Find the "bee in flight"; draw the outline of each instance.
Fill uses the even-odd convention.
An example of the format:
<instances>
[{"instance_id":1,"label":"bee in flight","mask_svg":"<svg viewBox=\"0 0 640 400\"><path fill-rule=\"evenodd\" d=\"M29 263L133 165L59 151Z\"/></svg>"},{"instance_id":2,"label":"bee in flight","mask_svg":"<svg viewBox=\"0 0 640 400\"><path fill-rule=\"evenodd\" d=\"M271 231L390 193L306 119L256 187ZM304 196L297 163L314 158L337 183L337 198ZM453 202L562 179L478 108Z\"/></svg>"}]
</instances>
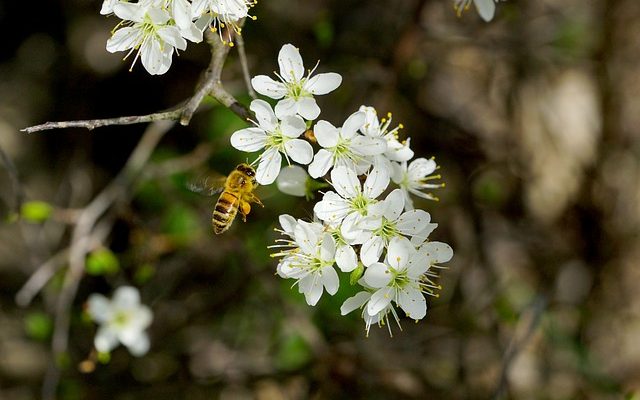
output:
<instances>
[{"instance_id":1,"label":"bee in flight","mask_svg":"<svg viewBox=\"0 0 640 400\"><path fill-rule=\"evenodd\" d=\"M199 192L208 191L212 195L223 190L216 203L212 216L212 223L215 234L221 234L230 228L238 212L246 223L246 216L250 213L251 207L250 203L256 203L264 207L259 198L253 193L258 185L255 176L255 169L248 164L242 163L235 168L224 181L222 188L204 188L192 185L189 187L193 191Z\"/></svg>"}]
</instances>

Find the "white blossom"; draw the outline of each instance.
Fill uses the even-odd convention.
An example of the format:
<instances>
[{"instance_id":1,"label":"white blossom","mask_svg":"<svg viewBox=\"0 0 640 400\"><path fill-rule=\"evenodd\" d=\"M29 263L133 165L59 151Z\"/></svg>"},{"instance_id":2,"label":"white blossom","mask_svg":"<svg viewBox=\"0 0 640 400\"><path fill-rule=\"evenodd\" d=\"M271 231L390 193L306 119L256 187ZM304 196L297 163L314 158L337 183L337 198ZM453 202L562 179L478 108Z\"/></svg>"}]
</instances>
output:
<instances>
[{"instance_id":1,"label":"white blossom","mask_svg":"<svg viewBox=\"0 0 640 400\"><path fill-rule=\"evenodd\" d=\"M386 170L375 169L370 172L362 186L355 172L347 167L341 166L333 169L331 173L332 184L336 192L330 191L325 194L322 200L314 205L314 212L317 217L333 226L340 225L340 234L348 240L363 240L362 230L358 225L363 218L368 216L371 208L380 201L376 200L389 185L389 176Z\"/></svg>"},{"instance_id":2,"label":"white blossom","mask_svg":"<svg viewBox=\"0 0 640 400\"><path fill-rule=\"evenodd\" d=\"M140 294L136 288L128 286L117 288L111 301L101 294L92 294L88 300L88 312L92 319L100 325L94 340L95 348L100 352L108 353L120 343L126 346L131 353L136 356L144 355L149 349L149 337L145 331L151 323L153 315L148 307L140 303Z\"/></svg>"},{"instance_id":3,"label":"white blossom","mask_svg":"<svg viewBox=\"0 0 640 400\"><path fill-rule=\"evenodd\" d=\"M125 60L132 52L136 53L131 69L140 56L143 65L150 74L157 75L166 73L171 65L174 49L184 50L187 44L178 27L167 24L171 18L168 12L162 9L152 7L152 5L144 3L129 3L119 2L113 6L113 13L125 21L120 25L126 25L114 32L112 37L108 40L106 48L109 52L128 51Z\"/></svg>"},{"instance_id":4,"label":"white blossom","mask_svg":"<svg viewBox=\"0 0 640 400\"><path fill-rule=\"evenodd\" d=\"M386 143L386 148L383 153L372 156L373 163L374 167L391 169L391 162L401 162L410 160L414 156L414 152L410 148L410 139L400 142L398 137L398 133L403 127L402 123L389 131L389 127L392 121L392 114L388 113L386 118L379 120L375 108L362 105L358 111L365 112L365 124L359 129L365 136L384 139Z\"/></svg>"},{"instance_id":5,"label":"white blossom","mask_svg":"<svg viewBox=\"0 0 640 400\"><path fill-rule=\"evenodd\" d=\"M396 189L390 193L383 202L383 206L378 208L382 213L381 217L375 216L370 216L364 219L360 222L359 227L364 228L364 234L366 237L362 246L360 255L363 264L367 266L379 261L381 255L384 249L393 238L401 236L412 238L417 235L420 239L419 243L424 242L426 232L430 233L435 227L430 222L431 217L428 212L421 210L410 210L403 213L405 199L401 189Z\"/></svg>"},{"instance_id":6,"label":"white blossom","mask_svg":"<svg viewBox=\"0 0 640 400\"><path fill-rule=\"evenodd\" d=\"M407 316L415 320L422 319L426 314L427 309L426 300L422 294L428 290L421 279L430 266L422 260L423 254L415 249L408 239L401 237L395 237L390 242L387 251L386 259L384 263L377 262L370 265L365 271L363 278L367 285L376 289L368 302L366 310L369 316L374 316L387 307L393 301L404 310Z\"/></svg>"},{"instance_id":7,"label":"white blossom","mask_svg":"<svg viewBox=\"0 0 640 400\"><path fill-rule=\"evenodd\" d=\"M214 32L218 32L221 42L234 46L231 37L232 31L241 35L241 28L238 23L242 19L248 17L254 19L249 13L250 8L256 4L256 0L192 0L191 14L192 18L198 20L200 25L206 28L208 25ZM228 29L226 39L223 36L223 29Z\"/></svg>"},{"instance_id":8,"label":"white blossom","mask_svg":"<svg viewBox=\"0 0 640 400\"><path fill-rule=\"evenodd\" d=\"M231 137L231 145L237 149L248 152L254 152L265 148L264 152L260 154L258 167L256 171L256 178L258 183L264 185L273 183L279 175L282 161L281 153L296 162L305 165L312 161L313 149L309 143L298 138L306 129L306 124L300 116L285 116L280 121L269 104L262 100L253 100L250 107L255 114L257 120L256 127L246 128L235 132Z\"/></svg>"},{"instance_id":9,"label":"white blossom","mask_svg":"<svg viewBox=\"0 0 640 400\"><path fill-rule=\"evenodd\" d=\"M413 209L413 201L410 196L410 193L419 197L430 200L438 200L438 198L432 194L423 192L424 189L434 189L444 187L444 183L429 183L442 177L439 175L432 175L438 168L436 162L432 159L419 158L414 160L407 166L407 162L403 162L399 164L393 163L392 173L391 177L394 183L398 184L405 197L405 209L409 210Z\"/></svg>"},{"instance_id":10,"label":"white blossom","mask_svg":"<svg viewBox=\"0 0 640 400\"><path fill-rule=\"evenodd\" d=\"M401 330L400 319L392 303L390 303L382 310L373 316L369 315L366 307L372 296L372 292L366 291L361 291L346 300L341 307L341 315L345 315L359 308L363 308L361 315L365 322L365 328L366 336L369 336L370 327L375 324L379 326L386 325L388 329L390 336L392 336L391 325L389 319L389 313L393 318Z\"/></svg>"},{"instance_id":11,"label":"white blossom","mask_svg":"<svg viewBox=\"0 0 640 400\"><path fill-rule=\"evenodd\" d=\"M341 128L337 128L327 121L321 120L314 125L314 134L318 143L322 148L315 155L309 167L309 173L314 179L323 176L333 167L341 166L355 171L359 174L363 173L372 165L366 157L382 154L386 149L386 143L384 139L365 136L358 133L365 122L365 112L358 111L349 116Z\"/></svg>"},{"instance_id":12,"label":"white blossom","mask_svg":"<svg viewBox=\"0 0 640 400\"><path fill-rule=\"evenodd\" d=\"M315 306L325 290L332 296L338 291L339 281L337 273L333 266L335 261L335 244L331 235L324 232L321 224L315 222L311 223L298 220L294 225L290 219L285 217L281 221L284 232L291 239L279 239L279 244L271 247L283 247L284 249L271 255L275 257L283 257L277 267L278 276L295 279L300 293L304 294L306 302L310 305Z\"/></svg>"},{"instance_id":13,"label":"white blossom","mask_svg":"<svg viewBox=\"0 0 640 400\"><path fill-rule=\"evenodd\" d=\"M302 58L298 49L291 44L284 44L281 49L278 56L278 60L280 72L277 76L280 80L276 81L265 75L256 76L251 81L253 87L258 93L277 100L284 99L277 103L275 110L278 115L299 115L308 120L314 120L320 115L320 109L314 98L315 95L324 95L336 89L342 83L342 77L336 73L323 73L312 76L315 69L309 71L306 76Z\"/></svg>"}]
</instances>

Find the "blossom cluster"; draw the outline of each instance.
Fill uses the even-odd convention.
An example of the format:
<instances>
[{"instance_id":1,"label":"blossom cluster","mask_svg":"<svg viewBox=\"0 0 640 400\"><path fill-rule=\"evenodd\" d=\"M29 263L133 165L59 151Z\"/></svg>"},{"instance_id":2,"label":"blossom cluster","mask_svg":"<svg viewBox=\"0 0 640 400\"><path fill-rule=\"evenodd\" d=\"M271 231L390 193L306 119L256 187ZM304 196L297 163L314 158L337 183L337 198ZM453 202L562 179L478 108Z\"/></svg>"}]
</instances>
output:
<instances>
[{"instance_id":1,"label":"blossom cluster","mask_svg":"<svg viewBox=\"0 0 640 400\"><path fill-rule=\"evenodd\" d=\"M256 4L255 0L140 0L135 2L123 0L104 0L100 13L104 15L113 14L122 20L115 27L111 37L107 42L106 49L111 53L126 51L125 59L135 52L132 69L139 57L146 71L153 75L165 74L171 66L174 51L187 49L187 40L196 43L202 42L204 30L208 29L218 33L220 40L232 46L232 33L241 33L240 21L246 17L256 19L249 14L251 8Z\"/></svg>"},{"instance_id":2,"label":"blossom cluster","mask_svg":"<svg viewBox=\"0 0 640 400\"><path fill-rule=\"evenodd\" d=\"M327 179L330 188L313 207L314 221L304 221L285 214L279 217L283 237L270 247L277 249L272 256L280 258L277 268L278 276L293 280L309 305L316 305L324 292L333 295L339 290L339 272L348 274L351 285L359 285L362 289L341 306L342 315L361 307L367 333L372 324L388 325L390 315L399 323L396 307L400 307L409 318L420 320L425 316L427 307L424 294L435 295L439 287L434 281L441 263L449 261L453 254L451 247L444 243L429 240L429 236L437 226L426 211L414 208L413 196L434 200L438 199L426 190L440 188L444 184L433 182L441 177L433 173L439 168L433 159L415 158L409 139L400 140L401 125L391 129L392 115L380 120L374 107L363 105L338 127L325 120L318 120L320 109L314 97L332 92L341 84L342 78L338 73L322 73L314 75L315 68L306 73L299 50L290 44L285 44L279 52L278 61L280 70L276 80L263 75L252 78L252 85L257 92L278 101L273 109L267 101L257 99L252 102L250 108L255 115L254 126L236 131L231 137L232 147L247 152L260 152L254 162L258 164L256 175L258 183L265 185L275 182L284 193L312 197L309 189L323 185L314 179ZM290 166L282 170L283 156ZM306 166L306 170L300 166L291 166L291 162Z\"/></svg>"}]
</instances>

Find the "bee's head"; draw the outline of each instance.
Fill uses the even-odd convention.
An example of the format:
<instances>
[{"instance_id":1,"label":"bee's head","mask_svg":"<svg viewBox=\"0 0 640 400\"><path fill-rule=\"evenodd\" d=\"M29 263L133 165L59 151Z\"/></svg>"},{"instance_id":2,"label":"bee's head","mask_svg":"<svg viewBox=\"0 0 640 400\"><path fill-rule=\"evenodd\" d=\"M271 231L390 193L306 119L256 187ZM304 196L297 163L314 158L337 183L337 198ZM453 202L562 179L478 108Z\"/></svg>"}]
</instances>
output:
<instances>
[{"instance_id":1,"label":"bee's head","mask_svg":"<svg viewBox=\"0 0 640 400\"><path fill-rule=\"evenodd\" d=\"M252 178L255 177L255 170L250 165L243 163L236 167L237 170L248 176Z\"/></svg>"}]
</instances>

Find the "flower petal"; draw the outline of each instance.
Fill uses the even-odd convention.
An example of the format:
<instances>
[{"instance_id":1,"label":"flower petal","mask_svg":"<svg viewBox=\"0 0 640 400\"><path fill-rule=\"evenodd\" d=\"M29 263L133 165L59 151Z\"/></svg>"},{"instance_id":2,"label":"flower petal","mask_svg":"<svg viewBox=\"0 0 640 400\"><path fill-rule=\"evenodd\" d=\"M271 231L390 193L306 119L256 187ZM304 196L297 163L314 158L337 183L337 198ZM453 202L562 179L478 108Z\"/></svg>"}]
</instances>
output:
<instances>
[{"instance_id":1,"label":"flower petal","mask_svg":"<svg viewBox=\"0 0 640 400\"><path fill-rule=\"evenodd\" d=\"M401 189L395 189L385 198L386 208L384 214L384 216L387 220L394 221L398 219L402 212L404 208L404 195Z\"/></svg>"},{"instance_id":2,"label":"flower petal","mask_svg":"<svg viewBox=\"0 0 640 400\"><path fill-rule=\"evenodd\" d=\"M280 70L280 74L283 79L288 82L296 82L301 80L304 75L304 67L302 58L298 49L291 44L284 44L279 52L278 59Z\"/></svg>"},{"instance_id":3,"label":"flower petal","mask_svg":"<svg viewBox=\"0 0 640 400\"><path fill-rule=\"evenodd\" d=\"M305 85L305 89L311 93L315 95L323 95L333 91L342 84L342 78L340 74L334 73L322 73L316 75L309 79Z\"/></svg>"},{"instance_id":4,"label":"flower petal","mask_svg":"<svg viewBox=\"0 0 640 400\"><path fill-rule=\"evenodd\" d=\"M392 276L387 265L379 262L375 262L367 267L363 276L363 278L366 284L373 288L379 288L387 286L391 280Z\"/></svg>"},{"instance_id":5,"label":"flower petal","mask_svg":"<svg viewBox=\"0 0 640 400\"><path fill-rule=\"evenodd\" d=\"M288 116L292 116L296 115L298 110L298 106L297 101L288 97L281 100L276 104L275 109L274 108L276 115L280 120Z\"/></svg>"},{"instance_id":6,"label":"flower petal","mask_svg":"<svg viewBox=\"0 0 640 400\"><path fill-rule=\"evenodd\" d=\"M361 191L360 182L355 172L351 169L341 166L339 166L334 168L331 172L332 183L336 192L346 199L351 199L357 196Z\"/></svg>"},{"instance_id":7,"label":"flower petal","mask_svg":"<svg viewBox=\"0 0 640 400\"><path fill-rule=\"evenodd\" d=\"M437 242L429 242L425 244L420 248L420 252L425 254L432 263L442 263L450 261L453 256L453 251L451 247L447 244L442 242Z\"/></svg>"},{"instance_id":8,"label":"flower petal","mask_svg":"<svg viewBox=\"0 0 640 400\"><path fill-rule=\"evenodd\" d=\"M252 87L260 94L268 97L274 99L280 99L284 97L287 92L287 90L284 84L280 82L276 81L269 77L265 75L259 75L251 79Z\"/></svg>"},{"instance_id":9,"label":"flower petal","mask_svg":"<svg viewBox=\"0 0 640 400\"><path fill-rule=\"evenodd\" d=\"M165 43L165 46L168 42L168 44L180 50L185 50L187 46L187 42L182 36L178 28L174 26L165 26L160 28L155 31Z\"/></svg>"},{"instance_id":10,"label":"flower petal","mask_svg":"<svg viewBox=\"0 0 640 400\"><path fill-rule=\"evenodd\" d=\"M281 128L282 134L287 137L296 138L300 136L306 129L306 124L302 118L298 116L286 116L282 119Z\"/></svg>"},{"instance_id":11,"label":"flower petal","mask_svg":"<svg viewBox=\"0 0 640 400\"><path fill-rule=\"evenodd\" d=\"M313 161L309 165L308 169L309 175L313 178L318 178L324 176L329 170L333 164L333 160L332 153L324 149L320 149L315 155Z\"/></svg>"},{"instance_id":12,"label":"flower petal","mask_svg":"<svg viewBox=\"0 0 640 400\"><path fill-rule=\"evenodd\" d=\"M272 148L265 151L261 156L259 165L256 171L256 179L259 184L266 185L273 183L277 177L280 171L282 158L278 150L274 148Z\"/></svg>"},{"instance_id":13,"label":"flower petal","mask_svg":"<svg viewBox=\"0 0 640 400\"><path fill-rule=\"evenodd\" d=\"M276 130L278 123L278 119L275 114L270 104L263 100L257 99L251 102L250 107L251 111L253 111L256 117L259 127L263 130L267 132L272 132Z\"/></svg>"},{"instance_id":14,"label":"flower petal","mask_svg":"<svg viewBox=\"0 0 640 400\"><path fill-rule=\"evenodd\" d=\"M387 261L391 267L397 270L401 270L405 267L409 260L412 250L414 249L409 240L403 237L393 237L390 242L387 249Z\"/></svg>"},{"instance_id":15,"label":"flower petal","mask_svg":"<svg viewBox=\"0 0 640 400\"><path fill-rule=\"evenodd\" d=\"M312 160L313 156L313 149L311 145L307 142L303 140L299 139L293 139L286 142L284 146L287 154L291 159L300 164L305 165L309 164Z\"/></svg>"},{"instance_id":16,"label":"flower petal","mask_svg":"<svg viewBox=\"0 0 640 400\"><path fill-rule=\"evenodd\" d=\"M339 222L345 217L349 210L349 204L344 199L334 192L326 192L323 199L314 206L314 213L321 221L335 222Z\"/></svg>"},{"instance_id":17,"label":"flower petal","mask_svg":"<svg viewBox=\"0 0 640 400\"><path fill-rule=\"evenodd\" d=\"M306 303L311 306L315 306L321 297L323 290L323 281L313 274L303 279L306 280L312 280L305 286L308 286L304 292ZM300 285L301 290L303 285Z\"/></svg>"},{"instance_id":18,"label":"flower petal","mask_svg":"<svg viewBox=\"0 0 640 400\"><path fill-rule=\"evenodd\" d=\"M103 353L107 353L114 349L118 344L118 340L116 332L110 328L106 326L101 326L98 330L95 336L94 341L94 346L98 351Z\"/></svg>"},{"instance_id":19,"label":"flower petal","mask_svg":"<svg viewBox=\"0 0 640 400\"><path fill-rule=\"evenodd\" d=\"M427 176L431 174L436 170L437 166L436 162L432 159L419 158L412 161L409 165L407 171L410 181L418 181Z\"/></svg>"},{"instance_id":20,"label":"flower petal","mask_svg":"<svg viewBox=\"0 0 640 400\"><path fill-rule=\"evenodd\" d=\"M130 286L122 286L115 290L113 295L112 302L113 307L120 310L126 310L136 308L140 305L140 294L137 288Z\"/></svg>"},{"instance_id":21,"label":"flower petal","mask_svg":"<svg viewBox=\"0 0 640 400\"><path fill-rule=\"evenodd\" d=\"M384 240L379 236L373 235L366 241L365 241L361 248L360 255L362 262L365 266L368 266L379 261L381 255L384 247Z\"/></svg>"},{"instance_id":22,"label":"flower petal","mask_svg":"<svg viewBox=\"0 0 640 400\"><path fill-rule=\"evenodd\" d=\"M408 317L418 321L425 317L427 309L426 300L419 290L413 288L399 289L398 298L398 305L404 310Z\"/></svg>"},{"instance_id":23,"label":"flower petal","mask_svg":"<svg viewBox=\"0 0 640 400\"><path fill-rule=\"evenodd\" d=\"M124 27L116 31L111 38L107 40L106 50L112 53L123 51L127 50L136 46L141 38L140 31L137 29L130 27Z\"/></svg>"},{"instance_id":24,"label":"flower petal","mask_svg":"<svg viewBox=\"0 0 640 400\"><path fill-rule=\"evenodd\" d=\"M412 210L404 213L398 218L396 225L399 231L405 235L411 236L419 234L426 229L428 224L430 221L430 217L429 213L423 210Z\"/></svg>"},{"instance_id":25,"label":"flower petal","mask_svg":"<svg viewBox=\"0 0 640 400\"><path fill-rule=\"evenodd\" d=\"M371 293L365 291L361 291L354 296L347 299L342 305L340 309L342 315L348 314L354 310L359 308L363 306L371 297Z\"/></svg>"},{"instance_id":26,"label":"flower petal","mask_svg":"<svg viewBox=\"0 0 640 400\"><path fill-rule=\"evenodd\" d=\"M334 295L337 291L339 287L339 279L337 273L333 267L334 266L329 266L323 268L321 273L323 285L326 290L330 295Z\"/></svg>"},{"instance_id":27,"label":"flower petal","mask_svg":"<svg viewBox=\"0 0 640 400\"><path fill-rule=\"evenodd\" d=\"M360 128L362 128L365 122L365 112L359 111L350 115L344 123L341 129L341 136L344 138L352 138Z\"/></svg>"},{"instance_id":28,"label":"flower petal","mask_svg":"<svg viewBox=\"0 0 640 400\"><path fill-rule=\"evenodd\" d=\"M392 298L395 293L395 289L388 287L383 287L374 293L368 303L367 308L367 312L370 316L374 316L386 308L391 302Z\"/></svg>"},{"instance_id":29,"label":"flower petal","mask_svg":"<svg viewBox=\"0 0 640 400\"><path fill-rule=\"evenodd\" d=\"M127 348L132 355L138 357L142 356L147 353L150 347L150 343L149 336L145 332L141 332L140 334L135 337L135 339L127 343L122 342Z\"/></svg>"},{"instance_id":30,"label":"flower petal","mask_svg":"<svg viewBox=\"0 0 640 400\"><path fill-rule=\"evenodd\" d=\"M320 260L327 262L333 262L335 258L336 247L335 246L335 242L331 234L327 233L323 235L322 243L320 249Z\"/></svg>"},{"instance_id":31,"label":"flower petal","mask_svg":"<svg viewBox=\"0 0 640 400\"><path fill-rule=\"evenodd\" d=\"M354 249L350 245L344 244L338 246L336 250L335 259L337 265L342 272L350 272L356 269L358 261L357 260L357 256Z\"/></svg>"},{"instance_id":32,"label":"flower petal","mask_svg":"<svg viewBox=\"0 0 640 400\"><path fill-rule=\"evenodd\" d=\"M319 145L325 148L331 148L336 146L338 142L339 138L339 133L338 129L328 122L323 120L319 120L314 126L314 135L317 140Z\"/></svg>"},{"instance_id":33,"label":"flower petal","mask_svg":"<svg viewBox=\"0 0 640 400\"><path fill-rule=\"evenodd\" d=\"M93 320L99 324L106 322L110 317L112 313L111 310L111 304L109 300L104 296L100 294L93 294L88 298L87 305L87 311Z\"/></svg>"},{"instance_id":34,"label":"flower petal","mask_svg":"<svg viewBox=\"0 0 640 400\"><path fill-rule=\"evenodd\" d=\"M371 171L367 177L363 186L363 192L365 196L371 199L375 199L383 193L386 189L390 183L389 172L380 168L376 168Z\"/></svg>"},{"instance_id":35,"label":"flower petal","mask_svg":"<svg viewBox=\"0 0 640 400\"><path fill-rule=\"evenodd\" d=\"M302 97L297 102L297 113L301 116L307 120L311 121L316 119L320 114L321 110L319 106L317 105L316 100L312 97Z\"/></svg>"},{"instance_id":36,"label":"flower petal","mask_svg":"<svg viewBox=\"0 0 640 400\"><path fill-rule=\"evenodd\" d=\"M259 128L246 128L234 132L230 140L232 146L239 150L247 152L254 152L262 149L265 145L267 137L264 131Z\"/></svg>"},{"instance_id":37,"label":"flower petal","mask_svg":"<svg viewBox=\"0 0 640 400\"><path fill-rule=\"evenodd\" d=\"M484 21L488 22L492 20L495 12L495 5L494 0L474 0L474 3L477 9L478 13Z\"/></svg>"},{"instance_id":38,"label":"flower petal","mask_svg":"<svg viewBox=\"0 0 640 400\"><path fill-rule=\"evenodd\" d=\"M369 156L379 155L384 153L387 149L387 144L385 140L380 138L376 138L359 135L356 135L351 142L351 147L357 152L362 155Z\"/></svg>"}]
</instances>

